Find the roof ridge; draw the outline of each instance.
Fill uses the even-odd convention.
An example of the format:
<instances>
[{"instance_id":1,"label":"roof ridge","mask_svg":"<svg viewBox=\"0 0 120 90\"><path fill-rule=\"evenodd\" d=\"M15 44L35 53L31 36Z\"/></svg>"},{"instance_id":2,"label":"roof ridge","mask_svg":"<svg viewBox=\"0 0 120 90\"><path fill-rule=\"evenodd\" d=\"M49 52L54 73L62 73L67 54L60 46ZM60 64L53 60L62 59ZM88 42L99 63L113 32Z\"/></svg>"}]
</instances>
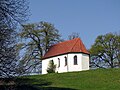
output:
<instances>
[{"instance_id":1,"label":"roof ridge","mask_svg":"<svg viewBox=\"0 0 120 90\"><path fill-rule=\"evenodd\" d=\"M72 50L76 44L79 39L80 38L74 38L77 39L76 41L70 50L71 52Z\"/></svg>"}]
</instances>

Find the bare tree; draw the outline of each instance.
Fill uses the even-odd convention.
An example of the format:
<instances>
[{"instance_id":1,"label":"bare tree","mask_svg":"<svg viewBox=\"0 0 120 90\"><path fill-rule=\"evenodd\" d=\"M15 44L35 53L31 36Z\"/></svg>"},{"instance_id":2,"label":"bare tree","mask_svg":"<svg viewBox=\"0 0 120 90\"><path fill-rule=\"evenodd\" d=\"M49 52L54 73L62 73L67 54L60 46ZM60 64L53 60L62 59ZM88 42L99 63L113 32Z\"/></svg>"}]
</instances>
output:
<instances>
[{"instance_id":1,"label":"bare tree","mask_svg":"<svg viewBox=\"0 0 120 90\"><path fill-rule=\"evenodd\" d=\"M75 38L80 38L79 33L73 32L72 34L68 36L68 39L71 40Z\"/></svg>"},{"instance_id":2,"label":"bare tree","mask_svg":"<svg viewBox=\"0 0 120 90\"><path fill-rule=\"evenodd\" d=\"M18 30L15 30L19 23L20 24L22 25L23 22L26 21L27 11L28 9L28 5L26 0L0 0L0 77L10 77L16 75L17 75L17 71L18 67L17 69L18 61L18 53L15 43L16 45L16 32L14 32Z\"/></svg>"},{"instance_id":3,"label":"bare tree","mask_svg":"<svg viewBox=\"0 0 120 90\"><path fill-rule=\"evenodd\" d=\"M0 28L0 77L10 77L15 75L16 73L17 67L18 53L16 49L16 46L14 45L15 41L14 39L16 38L14 38L15 34L14 31L11 29L6 28L8 27L2 26Z\"/></svg>"},{"instance_id":4,"label":"bare tree","mask_svg":"<svg viewBox=\"0 0 120 90\"><path fill-rule=\"evenodd\" d=\"M45 22L39 22L41 23L36 23L24 25L24 27L22 31L19 35L20 35L22 40L26 40L28 41L27 43L25 42L19 44L19 46L21 49L25 49L26 52L25 52L21 61L23 63L22 65L24 66L21 66L25 69L22 71L31 72L36 69L37 70L36 68L38 67L39 71L38 69L39 72L41 68L40 69L41 64L41 60L44 54L46 53L50 46L61 41L59 32L51 23Z\"/></svg>"},{"instance_id":5,"label":"bare tree","mask_svg":"<svg viewBox=\"0 0 120 90\"><path fill-rule=\"evenodd\" d=\"M3 24L7 25L7 27L11 28L16 27L18 23L21 24L27 20L28 12L28 4L27 0L0 0L0 24L3 23L1 24L5 23Z\"/></svg>"}]
</instances>

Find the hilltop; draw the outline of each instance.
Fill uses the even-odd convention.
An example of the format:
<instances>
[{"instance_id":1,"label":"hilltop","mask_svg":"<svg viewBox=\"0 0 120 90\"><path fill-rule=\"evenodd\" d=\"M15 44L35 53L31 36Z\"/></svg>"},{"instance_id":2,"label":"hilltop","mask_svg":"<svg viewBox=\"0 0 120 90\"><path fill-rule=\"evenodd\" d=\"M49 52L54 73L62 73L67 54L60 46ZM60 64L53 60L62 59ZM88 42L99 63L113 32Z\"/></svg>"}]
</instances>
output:
<instances>
[{"instance_id":1,"label":"hilltop","mask_svg":"<svg viewBox=\"0 0 120 90\"><path fill-rule=\"evenodd\" d=\"M95 70L83 71L79 72L75 72L61 73L57 73L42 75L38 75L26 76L18 78L16 82L18 83L15 90L120 90L120 69L97 69ZM4 88L5 86L4 87L3 85L2 90L10 90ZM9 87L11 86L6 86ZM1 90L1 86L0 89Z\"/></svg>"},{"instance_id":2,"label":"hilltop","mask_svg":"<svg viewBox=\"0 0 120 90\"><path fill-rule=\"evenodd\" d=\"M120 90L120 69L96 69L98 70L93 70L77 72L61 73L58 74L58 73L42 75L37 75L24 77L24 78L28 78L29 79L29 83L32 85L39 87L43 87L47 89L48 90L50 88L57 89L61 89L59 88L63 89L76 90L74 89L83 90Z\"/></svg>"}]
</instances>

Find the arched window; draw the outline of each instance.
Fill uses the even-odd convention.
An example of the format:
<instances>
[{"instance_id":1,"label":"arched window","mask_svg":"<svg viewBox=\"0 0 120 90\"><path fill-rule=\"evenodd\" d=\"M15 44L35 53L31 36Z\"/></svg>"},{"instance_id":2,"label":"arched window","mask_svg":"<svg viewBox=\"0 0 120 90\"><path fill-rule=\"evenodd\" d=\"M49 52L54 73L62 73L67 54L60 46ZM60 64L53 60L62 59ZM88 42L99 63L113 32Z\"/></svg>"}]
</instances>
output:
<instances>
[{"instance_id":1,"label":"arched window","mask_svg":"<svg viewBox=\"0 0 120 90\"><path fill-rule=\"evenodd\" d=\"M58 67L60 67L60 59L58 57Z\"/></svg>"},{"instance_id":2,"label":"arched window","mask_svg":"<svg viewBox=\"0 0 120 90\"><path fill-rule=\"evenodd\" d=\"M65 57L65 67L67 64L67 57L65 55L64 59Z\"/></svg>"},{"instance_id":3,"label":"arched window","mask_svg":"<svg viewBox=\"0 0 120 90\"><path fill-rule=\"evenodd\" d=\"M75 65L79 64L77 62L77 56L75 54L74 59L74 65Z\"/></svg>"}]
</instances>

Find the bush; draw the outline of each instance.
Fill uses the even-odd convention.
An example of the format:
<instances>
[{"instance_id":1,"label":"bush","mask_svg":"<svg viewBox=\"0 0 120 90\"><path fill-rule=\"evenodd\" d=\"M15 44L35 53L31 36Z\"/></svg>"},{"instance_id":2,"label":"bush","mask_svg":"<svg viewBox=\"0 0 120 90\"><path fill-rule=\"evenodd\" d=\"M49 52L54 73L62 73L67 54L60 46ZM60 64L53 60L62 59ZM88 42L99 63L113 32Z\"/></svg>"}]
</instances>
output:
<instances>
[{"instance_id":1,"label":"bush","mask_svg":"<svg viewBox=\"0 0 120 90\"><path fill-rule=\"evenodd\" d=\"M56 65L55 66L53 60L50 60L49 63L47 70L48 73L55 73Z\"/></svg>"}]
</instances>

